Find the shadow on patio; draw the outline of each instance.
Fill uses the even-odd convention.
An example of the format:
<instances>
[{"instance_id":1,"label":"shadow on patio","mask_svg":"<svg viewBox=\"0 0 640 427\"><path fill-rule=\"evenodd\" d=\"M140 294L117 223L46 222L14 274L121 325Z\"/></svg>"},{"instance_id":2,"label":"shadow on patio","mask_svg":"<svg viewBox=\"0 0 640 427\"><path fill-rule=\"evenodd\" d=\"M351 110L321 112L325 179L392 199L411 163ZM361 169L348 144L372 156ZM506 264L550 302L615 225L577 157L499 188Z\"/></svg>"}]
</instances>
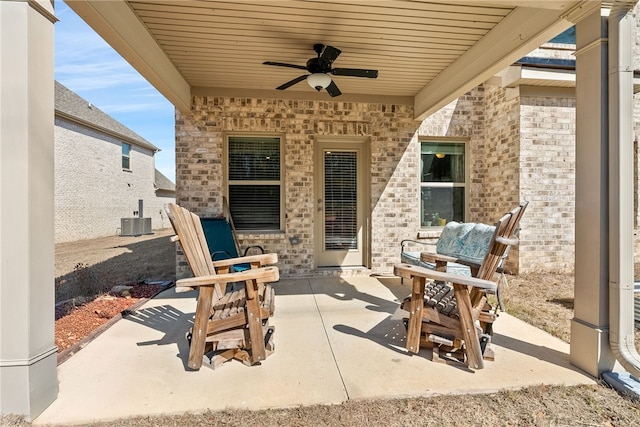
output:
<instances>
[{"instance_id":1,"label":"shadow on patio","mask_svg":"<svg viewBox=\"0 0 640 427\"><path fill-rule=\"evenodd\" d=\"M495 325L494 346L496 361L487 363L484 370L472 371L459 364L433 363L428 349L411 356L404 350L405 333L398 301L409 292L409 287L400 284L399 279L367 277L284 279L274 285L277 294L275 314L271 322L275 327L276 352L259 366L247 367L234 360L215 370L204 367L198 372L185 369L188 352L185 333L190 326L195 308L194 293L176 294L172 288L159 295L133 314L120 321L59 367L60 394L57 399L35 422L66 424L138 416L236 408L254 409L317 404L335 404L351 399L437 395L441 394L482 392L523 387L538 384L594 384L594 379L571 366L568 360L569 345L503 312Z\"/></svg>"}]
</instances>

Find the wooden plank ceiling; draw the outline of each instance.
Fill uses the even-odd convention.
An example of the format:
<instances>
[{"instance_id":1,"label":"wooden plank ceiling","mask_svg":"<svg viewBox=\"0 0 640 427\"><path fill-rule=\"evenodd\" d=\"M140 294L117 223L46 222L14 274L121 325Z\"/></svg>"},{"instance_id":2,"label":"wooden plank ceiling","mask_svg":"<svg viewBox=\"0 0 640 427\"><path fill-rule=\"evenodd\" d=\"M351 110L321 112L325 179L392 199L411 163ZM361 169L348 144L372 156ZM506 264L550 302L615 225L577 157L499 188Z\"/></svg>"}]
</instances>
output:
<instances>
[{"instance_id":1,"label":"wooden plank ceiling","mask_svg":"<svg viewBox=\"0 0 640 427\"><path fill-rule=\"evenodd\" d=\"M331 76L343 94L341 100L358 100L364 97L395 97L414 104L417 117L427 115L486 79L568 27L601 4L592 0L477 0L473 1L383 0L316 0L212 1L198 0L64 0L146 78L180 109L189 109L191 95L198 93L221 94L231 96L283 96L313 99L330 99L326 92L317 93L303 81L287 89L285 94L273 89L307 72L301 69L263 65L266 60L305 66L307 60L316 56L312 45L319 43L336 47L342 51L332 67L375 69L380 72L377 79L342 76Z\"/></svg>"},{"instance_id":2,"label":"wooden plank ceiling","mask_svg":"<svg viewBox=\"0 0 640 427\"><path fill-rule=\"evenodd\" d=\"M133 1L129 4L191 86L204 87L235 87L255 89L272 89L304 73L300 70L262 65L265 60L303 65L316 54L313 50L314 42L330 45L343 51L333 67L378 69L378 80L335 75L334 79L344 93L373 93L398 96L412 96L503 19L513 9L508 7L456 6L439 3L402 2L390 8L388 2L361 2L349 4L338 2L231 2L175 1L171 2ZM304 80L290 90L314 92Z\"/></svg>"}]
</instances>

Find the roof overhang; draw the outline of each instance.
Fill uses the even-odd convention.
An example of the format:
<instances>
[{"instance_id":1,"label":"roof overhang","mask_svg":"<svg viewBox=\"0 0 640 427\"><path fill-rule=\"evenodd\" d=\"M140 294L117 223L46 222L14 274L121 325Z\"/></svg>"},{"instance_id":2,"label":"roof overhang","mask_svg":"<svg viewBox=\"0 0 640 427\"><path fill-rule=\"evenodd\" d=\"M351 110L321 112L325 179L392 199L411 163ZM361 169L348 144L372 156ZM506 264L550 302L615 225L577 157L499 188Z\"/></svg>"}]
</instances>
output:
<instances>
[{"instance_id":1,"label":"roof overhang","mask_svg":"<svg viewBox=\"0 0 640 427\"><path fill-rule=\"evenodd\" d=\"M141 139L132 138L132 137L105 127L96 124L55 108L54 112L54 116L99 132L103 134L108 135L124 142L131 144L150 150L155 153L161 151L161 149L150 143L146 142Z\"/></svg>"},{"instance_id":2,"label":"roof overhang","mask_svg":"<svg viewBox=\"0 0 640 427\"><path fill-rule=\"evenodd\" d=\"M496 84L506 88L513 88L525 86L575 88L576 84L576 78L575 69L565 69L538 67L533 67L522 65L513 65L506 68L497 74L495 78L490 80ZM633 78L633 93L636 94L640 92L640 72L635 71Z\"/></svg>"},{"instance_id":3,"label":"roof overhang","mask_svg":"<svg viewBox=\"0 0 640 427\"><path fill-rule=\"evenodd\" d=\"M338 82L343 94L338 100L413 103L417 120L422 119L489 78L575 23L601 5L600 1L517 1L513 0L432 2L428 1L401 1L345 2L330 0L317 2L295 1L220 1L140 0L136 1L66 0L67 4L77 13L156 88L180 110L189 111L193 94L245 97L268 97L331 100L326 92L317 93L303 82L282 92L272 88L298 75L300 71L262 65L265 60L301 64L316 54L310 49L314 42L338 46L343 52L334 66L356 68L376 68L380 72L377 80L340 77Z\"/></svg>"}]
</instances>

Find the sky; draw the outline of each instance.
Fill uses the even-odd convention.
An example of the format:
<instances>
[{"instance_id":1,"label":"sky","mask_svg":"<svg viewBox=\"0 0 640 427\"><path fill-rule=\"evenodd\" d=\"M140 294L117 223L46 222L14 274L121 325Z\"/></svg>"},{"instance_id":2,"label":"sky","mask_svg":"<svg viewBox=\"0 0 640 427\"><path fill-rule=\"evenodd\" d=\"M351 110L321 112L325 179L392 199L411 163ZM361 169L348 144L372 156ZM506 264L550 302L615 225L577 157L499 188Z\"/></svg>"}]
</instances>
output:
<instances>
[{"instance_id":1,"label":"sky","mask_svg":"<svg viewBox=\"0 0 640 427\"><path fill-rule=\"evenodd\" d=\"M55 4L55 14L59 20L55 25L55 79L66 87L103 111L162 150L155 155L156 168L175 183L175 152L174 107L132 67L62 1L58 0Z\"/></svg>"}]
</instances>

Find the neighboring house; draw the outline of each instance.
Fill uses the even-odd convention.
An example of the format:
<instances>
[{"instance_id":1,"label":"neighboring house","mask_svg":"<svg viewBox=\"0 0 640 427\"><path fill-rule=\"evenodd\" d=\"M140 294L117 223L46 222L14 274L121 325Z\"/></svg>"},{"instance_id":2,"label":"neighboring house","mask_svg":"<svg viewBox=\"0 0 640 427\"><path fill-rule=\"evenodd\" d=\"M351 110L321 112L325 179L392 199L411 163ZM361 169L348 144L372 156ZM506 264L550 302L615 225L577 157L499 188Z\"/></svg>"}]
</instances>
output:
<instances>
[{"instance_id":1,"label":"neighboring house","mask_svg":"<svg viewBox=\"0 0 640 427\"><path fill-rule=\"evenodd\" d=\"M170 226L163 208L165 204L175 200L175 185L155 168L154 154L158 148L56 81L55 86L55 243L121 234L121 218L150 217L152 230Z\"/></svg>"}]
</instances>

